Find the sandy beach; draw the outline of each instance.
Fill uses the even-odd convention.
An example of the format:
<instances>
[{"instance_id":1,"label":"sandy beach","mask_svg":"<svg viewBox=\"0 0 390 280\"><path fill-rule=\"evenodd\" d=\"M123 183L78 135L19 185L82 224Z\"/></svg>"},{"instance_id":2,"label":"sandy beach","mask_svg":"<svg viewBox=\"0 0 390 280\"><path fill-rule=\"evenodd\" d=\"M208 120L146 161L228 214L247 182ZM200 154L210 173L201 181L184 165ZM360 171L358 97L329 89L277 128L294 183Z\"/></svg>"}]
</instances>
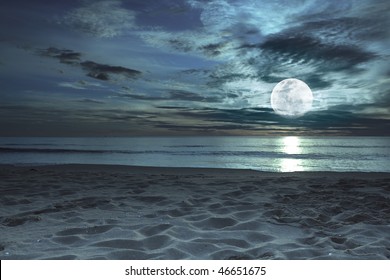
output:
<instances>
[{"instance_id":1,"label":"sandy beach","mask_svg":"<svg viewBox=\"0 0 390 280\"><path fill-rule=\"evenodd\" d=\"M7 259L365 259L390 259L390 173L341 173L319 172L273 173L243 170L139 167L91 165L18 166L1 165L0 173L0 259Z\"/></svg>"}]
</instances>

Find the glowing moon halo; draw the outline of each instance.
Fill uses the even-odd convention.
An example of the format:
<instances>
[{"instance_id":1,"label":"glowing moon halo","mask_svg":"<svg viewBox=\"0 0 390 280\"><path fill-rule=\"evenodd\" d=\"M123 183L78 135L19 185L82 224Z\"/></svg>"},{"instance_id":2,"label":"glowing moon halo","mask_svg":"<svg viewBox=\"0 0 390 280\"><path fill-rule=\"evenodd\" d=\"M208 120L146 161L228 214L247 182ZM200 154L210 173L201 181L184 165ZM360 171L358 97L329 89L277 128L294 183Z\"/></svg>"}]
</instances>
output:
<instances>
[{"instance_id":1,"label":"glowing moon halo","mask_svg":"<svg viewBox=\"0 0 390 280\"><path fill-rule=\"evenodd\" d=\"M278 114L285 117L290 118L294 118L303 116L306 113L311 110L313 99L313 95L311 90L308 85L304 82L298 79L293 78L289 78L281 81L274 87L271 96L271 105L274 111Z\"/></svg>"}]
</instances>

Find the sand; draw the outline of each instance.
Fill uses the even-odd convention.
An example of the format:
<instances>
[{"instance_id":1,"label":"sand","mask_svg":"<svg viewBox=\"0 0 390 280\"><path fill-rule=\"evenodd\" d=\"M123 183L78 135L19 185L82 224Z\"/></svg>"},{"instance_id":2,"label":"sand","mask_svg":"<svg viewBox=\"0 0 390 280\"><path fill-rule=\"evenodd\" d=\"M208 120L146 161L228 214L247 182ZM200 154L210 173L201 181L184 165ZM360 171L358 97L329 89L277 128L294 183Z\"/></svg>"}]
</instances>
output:
<instances>
[{"instance_id":1,"label":"sand","mask_svg":"<svg viewBox=\"0 0 390 280\"><path fill-rule=\"evenodd\" d=\"M282 173L259 172L246 170L171 168L87 165L31 166L8 166L2 165L0 171L0 259L7 259L335 259L390 259L390 173L324 173L320 172Z\"/></svg>"}]
</instances>

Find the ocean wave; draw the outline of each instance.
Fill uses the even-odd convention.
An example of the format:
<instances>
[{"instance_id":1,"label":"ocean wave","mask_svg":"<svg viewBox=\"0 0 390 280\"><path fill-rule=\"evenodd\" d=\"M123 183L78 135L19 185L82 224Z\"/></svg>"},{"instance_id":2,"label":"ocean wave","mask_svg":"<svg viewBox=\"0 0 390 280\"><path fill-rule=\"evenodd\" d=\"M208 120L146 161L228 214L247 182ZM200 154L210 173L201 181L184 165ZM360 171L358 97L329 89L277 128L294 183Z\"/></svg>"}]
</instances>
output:
<instances>
[{"instance_id":1,"label":"ocean wave","mask_svg":"<svg viewBox=\"0 0 390 280\"><path fill-rule=\"evenodd\" d=\"M16 148L0 147L0 153L82 153L91 154L118 153L126 153L131 151L125 151L107 150L103 150L81 149L70 149L48 148L30 148L20 147Z\"/></svg>"},{"instance_id":2,"label":"ocean wave","mask_svg":"<svg viewBox=\"0 0 390 280\"><path fill-rule=\"evenodd\" d=\"M333 158L333 155L323 154L316 154L312 153L308 154L287 154L282 152L266 151L209 151L183 150L179 151L157 150L144 150L140 151L128 150L108 150L86 149L69 149L47 148L24 148L20 147L16 148L0 147L0 153L26 153L49 154L162 154L178 156L202 156L225 157L246 157L251 158L255 157L270 158L284 158L307 159L320 159Z\"/></svg>"}]
</instances>

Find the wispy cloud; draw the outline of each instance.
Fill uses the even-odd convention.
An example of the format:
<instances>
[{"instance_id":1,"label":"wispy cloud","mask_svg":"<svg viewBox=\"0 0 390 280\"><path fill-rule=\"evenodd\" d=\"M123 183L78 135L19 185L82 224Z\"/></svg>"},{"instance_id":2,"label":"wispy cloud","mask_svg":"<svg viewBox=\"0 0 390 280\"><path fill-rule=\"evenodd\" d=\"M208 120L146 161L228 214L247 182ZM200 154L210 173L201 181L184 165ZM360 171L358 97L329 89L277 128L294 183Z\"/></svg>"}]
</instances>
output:
<instances>
[{"instance_id":1,"label":"wispy cloud","mask_svg":"<svg viewBox=\"0 0 390 280\"><path fill-rule=\"evenodd\" d=\"M321 65L322 68L326 67L326 70L343 70L350 69L357 65L371 60L376 57L374 54L355 45L348 45L326 44L317 39L306 36L298 36L291 34L283 34L278 36L268 38L266 41L259 46L265 53L266 56L273 55L283 60L290 60L290 63L308 63L312 60Z\"/></svg>"},{"instance_id":2,"label":"wispy cloud","mask_svg":"<svg viewBox=\"0 0 390 280\"><path fill-rule=\"evenodd\" d=\"M63 23L64 23L78 30L97 37L106 38L110 38L122 35L125 32L134 28L135 26L135 13L132 11L122 7L121 1L113 0L103 0L99 1L84 1L84 5L69 12L63 19Z\"/></svg>"},{"instance_id":3,"label":"wispy cloud","mask_svg":"<svg viewBox=\"0 0 390 280\"><path fill-rule=\"evenodd\" d=\"M160 48L162 47L169 51L181 52L207 58L208 57L214 58L218 60L229 58L230 54L229 50L233 49L238 46L235 41L230 40L227 38L224 39L211 33L204 31L206 30L196 31L179 31L174 32L163 30L146 30L138 34L146 43L152 46Z\"/></svg>"},{"instance_id":4,"label":"wispy cloud","mask_svg":"<svg viewBox=\"0 0 390 280\"><path fill-rule=\"evenodd\" d=\"M86 98L82 99L76 101L82 103L97 104L105 104L105 102L101 100L93 99L89 98Z\"/></svg>"},{"instance_id":5,"label":"wispy cloud","mask_svg":"<svg viewBox=\"0 0 390 280\"><path fill-rule=\"evenodd\" d=\"M83 85L79 83L64 82L60 82L59 85L61 87L70 88L79 90L83 90L87 88Z\"/></svg>"},{"instance_id":6,"label":"wispy cloud","mask_svg":"<svg viewBox=\"0 0 390 280\"><path fill-rule=\"evenodd\" d=\"M80 81L72 82L61 82L57 85L61 86L59 87L70 88L79 90L83 90L91 88L104 88L104 86L103 85L99 83L91 82L83 80L78 80Z\"/></svg>"},{"instance_id":7,"label":"wispy cloud","mask_svg":"<svg viewBox=\"0 0 390 280\"><path fill-rule=\"evenodd\" d=\"M183 90L171 89L166 91L166 93L162 95L156 96L141 94L136 94L126 91L119 93L119 96L126 97L137 100L158 101L182 101L201 102L205 104L210 103L216 103L222 100L220 96L206 96L199 93L192 92Z\"/></svg>"}]
</instances>

